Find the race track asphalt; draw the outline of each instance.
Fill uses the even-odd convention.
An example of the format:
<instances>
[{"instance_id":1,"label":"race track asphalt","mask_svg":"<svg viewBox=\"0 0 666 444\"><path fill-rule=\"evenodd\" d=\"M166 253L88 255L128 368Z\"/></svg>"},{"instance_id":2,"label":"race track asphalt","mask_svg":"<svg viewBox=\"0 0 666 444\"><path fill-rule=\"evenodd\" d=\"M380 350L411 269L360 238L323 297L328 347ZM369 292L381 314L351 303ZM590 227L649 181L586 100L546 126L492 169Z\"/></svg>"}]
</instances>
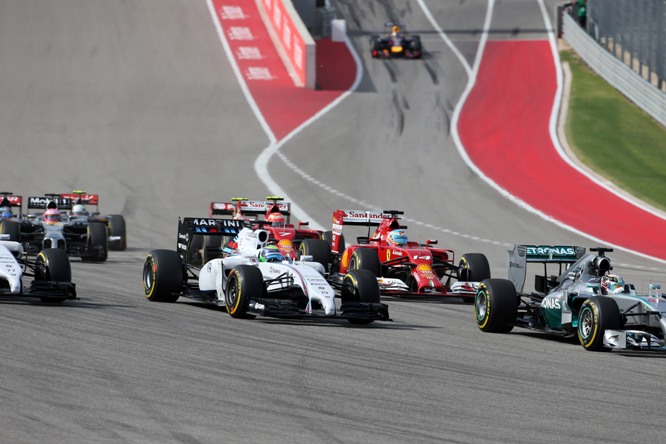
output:
<instances>
[{"instance_id":1,"label":"race track asphalt","mask_svg":"<svg viewBox=\"0 0 666 444\"><path fill-rule=\"evenodd\" d=\"M126 214L130 244L126 252L112 252L104 265L71 261L80 300L56 305L6 299L0 300L2 441L15 443L56 442L82 443L351 442L659 442L663 390L661 357L588 353L577 344L523 331L502 335L482 334L474 324L472 307L453 300L416 302L388 300L393 321L358 329L342 321L312 322L231 319L224 311L182 301L172 304L149 303L143 295L140 272L149 249L175 247L177 217L207 214L208 202L243 195L256 199L272 193L255 174L254 161L271 143L244 96L221 44L206 2L170 0L114 2L98 0L0 2L0 54L10 62L0 72L3 189L27 196L80 188L99 194L103 212ZM477 176L462 160L450 134L453 114L473 66L485 19L487 1L454 2L391 0L359 2L337 0L338 14L345 19L364 72L357 91L316 121L292 136L268 162L269 175L321 226L328 226L333 209L370 207L404 209L412 239L436 238L459 253L474 251L486 252L495 276L505 273L505 250L517 242L592 246L588 239L565 230L509 202ZM491 22L491 39L543 39L548 28L536 1L497 0ZM371 60L367 39L392 17L402 18L423 40L428 54L420 61ZM640 288L663 277L664 265L626 252L616 252L616 271ZM423 3L466 61L467 69L420 8ZM290 164L319 180L319 184L297 173Z\"/></svg>"}]
</instances>

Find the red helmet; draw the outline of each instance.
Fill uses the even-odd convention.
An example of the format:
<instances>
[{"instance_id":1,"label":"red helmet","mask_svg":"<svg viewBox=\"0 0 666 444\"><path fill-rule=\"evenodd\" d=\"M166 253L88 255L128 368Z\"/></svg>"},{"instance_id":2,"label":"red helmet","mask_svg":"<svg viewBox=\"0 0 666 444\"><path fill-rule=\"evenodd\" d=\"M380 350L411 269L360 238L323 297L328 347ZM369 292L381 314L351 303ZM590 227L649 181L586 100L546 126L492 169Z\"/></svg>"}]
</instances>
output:
<instances>
[{"instance_id":1,"label":"red helmet","mask_svg":"<svg viewBox=\"0 0 666 444\"><path fill-rule=\"evenodd\" d=\"M286 223L286 219L285 218L281 213L277 212L274 212L267 215L266 218L267 221L270 222L273 227L284 227Z\"/></svg>"}]
</instances>

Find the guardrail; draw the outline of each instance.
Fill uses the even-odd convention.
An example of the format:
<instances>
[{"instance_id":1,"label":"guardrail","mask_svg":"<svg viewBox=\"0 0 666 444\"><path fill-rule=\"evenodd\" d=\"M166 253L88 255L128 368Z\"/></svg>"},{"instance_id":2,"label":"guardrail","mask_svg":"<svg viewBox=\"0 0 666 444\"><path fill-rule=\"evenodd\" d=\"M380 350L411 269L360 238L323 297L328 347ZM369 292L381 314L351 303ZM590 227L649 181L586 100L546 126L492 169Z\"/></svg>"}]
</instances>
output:
<instances>
[{"instance_id":1,"label":"guardrail","mask_svg":"<svg viewBox=\"0 0 666 444\"><path fill-rule=\"evenodd\" d=\"M287 67L296 79L297 86L303 86L309 89L314 89L316 84L316 47L313 39L290 0L260 0L265 12L265 18L273 26L274 37L278 40L275 44L288 63Z\"/></svg>"},{"instance_id":2,"label":"guardrail","mask_svg":"<svg viewBox=\"0 0 666 444\"><path fill-rule=\"evenodd\" d=\"M666 127L666 94L644 79L598 44L595 40L588 35L572 17L564 13L562 18L563 32L563 37L588 65L599 75L662 125Z\"/></svg>"}]
</instances>

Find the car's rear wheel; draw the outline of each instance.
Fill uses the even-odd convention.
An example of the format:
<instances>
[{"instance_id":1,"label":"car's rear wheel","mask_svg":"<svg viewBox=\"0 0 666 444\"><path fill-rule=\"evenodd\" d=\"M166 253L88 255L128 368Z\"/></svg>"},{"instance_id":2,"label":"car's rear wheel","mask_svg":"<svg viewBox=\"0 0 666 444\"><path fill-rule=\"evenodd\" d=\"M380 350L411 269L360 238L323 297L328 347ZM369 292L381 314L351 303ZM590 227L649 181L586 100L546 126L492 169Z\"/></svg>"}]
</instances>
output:
<instances>
[{"instance_id":1,"label":"car's rear wheel","mask_svg":"<svg viewBox=\"0 0 666 444\"><path fill-rule=\"evenodd\" d=\"M148 300L158 302L174 302L178 299L183 286L185 273L181 259L177 251L159 249L150 251L146 258L143 269L143 284L145 293Z\"/></svg>"},{"instance_id":2,"label":"car's rear wheel","mask_svg":"<svg viewBox=\"0 0 666 444\"><path fill-rule=\"evenodd\" d=\"M126 223L123 215L110 215L109 218L109 237L118 238L110 242L109 243L109 249L117 251L122 251L126 250L127 246L126 229Z\"/></svg>"},{"instance_id":3,"label":"car's rear wheel","mask_svg":"<svg viewBox=\"0 0 666 444\"><path fill-rule=\"evenodd\" d=\"M333 235L332 231L326 231L322 233L321 238L329 243L329 249L333 250L332 249L333 239L332 240ZM346 244L345 243L345 239L343 234L341 234L340 237L339 249L339 253L340 253L344 252Z\"/></svg>"},{"instance_id":4,"label":"car's rear wheel","mask_svg":"<svg viewBox=\"0 0 666 444\"><path fill-rule=\"evenodd\" d=\"M380 291L376 276L372 274L369 270L359 269L361 270L353 270L344 276L341 294L342 307L346 303L352 302L371 303L380 303ZM348 318L348 321L353 324L370 324L375 320L369 319L362 319Z\"/></svg>"},{"instance_id":5,"label":"car's rear wheel","mask_svg":"<svg viewBox=\"0 0 666 444\"><path fill-rule=\"evenodd\" d=\"M421 40L419 36L412 36L412 40L410 43L410 50L413 55L413 57L417 59L422 57L422 45Z\"/></svg>"},{"instance_id":6,"label":"car's rear wheel","mask_svg":"<svg viewBox=\"0 0 666 444\"><path fill-rule=\"evenodd\" d=\"M64 250L55 248L48 248L41 251L37 256L34 276L36 281L47 281L67 283L71 283L71 267L68 256ZM60 303L67 298L39 298L44 302L55 303Z\"/></svg>"},{"instance_id":7,"label":"car's rear wheel","mask_svg":"<svg viewBox=\"0 0 666 444\"><path fill-rule=\"evenodd\" d=\"M371 54L373 58L378 58L382 50L382 45L381 40L379 35L373 35L370 40L371 50Z\"/></svg>"},{"instance_id":8,"label":"car's rear wheel","mask_svg":"<svg viewBox=\"0 0 666 444\"><path fill-rule=\"evenodd\" d=\"M579 311L577 335L581 344L586 350L593 351L608 351L611 349L603 347L604 334L605 330L618 330L622 328L622 317L616 301L609 297L595 296L584 301Z\"/></svg>"},{"instance_id":9,"label":"car's rear wheel","mask_svg":"<svg viewBox=\"0 0 666 444\"><path fill-rule=\"evenodd\" d=\"M486 279L480 283L474 301L474 311L477 325L483 332L502 333L508 333L513 329L517 315L518 299L515 287L511 281L504 279Z\"/></svg>"},{"instance_id":10,"label":"car's rear wheel","mask_svg":"<svg viewBox=\"0 0 666 444\"><path fill-rule=\"evenodd\" d=\"M255 318L247 313L250 297L265 298L266 294L266 288L261 271L258 267L247 265L238 265L232 269L229 275L225 296L225 302L227 311L233 318Z\"/></svg>"},{"instance_id":11,"label":"car's rear wheel","mask_svg":"<svg viewBox=\"0 0 666 444\"><path fill-rule=\"evenodd\" d=\"M331 249L330 243L322 239L304 239L299 246L298 250L299 256L309 255L313 257L313 261L322 264L327 271L331 262Z\"/></svg>"},{"instance_id":12,"label":"car's rear wheel","mask_svg":"<svg viewBox=\"0 0 666 444\"><path fill-rule=\"evenodd\" d=\"M353 252L350 258L348 270L350 271L355 270L369 270L376 277L380 275L380 263L377 250L370 248L356 248Z\"/></svg>"},{"instance_id":13,"label":"car's rear wheel","mask_svg":"<svg viewBox=\"0 0 666 444\"><path fill-rule=\"evenodd\" d=\"M106 225L100 222L91 222L88 227L88 254L81 257L83 261L104 262L108 259L108 233Z\"/></svg>"},{"instance_id":14,"label":"car's rear wheel","mask_svg":"<svg viewBox=\"0 0 666 444\"><path fill-rule=\"evenodd\" d=\"M9 239L7 240L14 241L19 241L20 230L20 226L18 222L10 220L5 220L0 223L0 234L9 234Z\"/></svg>"}]
</instances>

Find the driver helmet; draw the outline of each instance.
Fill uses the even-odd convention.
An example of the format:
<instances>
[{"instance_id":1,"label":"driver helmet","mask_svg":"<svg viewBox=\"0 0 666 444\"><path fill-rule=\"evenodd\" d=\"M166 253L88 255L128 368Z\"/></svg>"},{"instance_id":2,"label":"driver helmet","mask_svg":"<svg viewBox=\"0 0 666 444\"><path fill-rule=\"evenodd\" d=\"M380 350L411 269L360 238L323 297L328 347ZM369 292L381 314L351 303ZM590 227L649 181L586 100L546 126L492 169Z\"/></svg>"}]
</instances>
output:
<instances>
[{"instance_id":1,"label":"driver helmet","mask_svg":"<svg viewBox=\"0 0 666 444\"><path fill-rule=\"evenodd\" d=\"M86 210L84 205L81 204L77 204L72 207L72 214L76 216L86 216L89 214Z\"/></svg>"},{"instance_id":2,"label":"driver helmet","mask_svg":"<svg viewBox=\"0 0 666 444\"><path fill-rule=\"evenodd\" d=\"M399 33L400 29L398 25L393 25L392 28L392 33L393 35L397 35Z\"/></svg>"},{"instance_id":3,"label":"driver helmet","mask_svg":"<svg viewBox=\"0 0 666 444\"><path fill-rule=\"evenodd\" d=\"M284 258L280 250L276 244L270 244L263 247L260 252L258 258L260 262L281 262Z\"/></svg>"},{"instance_id":4,"label":"driver helmet","mask_svg":"<svg viewBox=\"0 0 666 444\"><path fill-rule=\"evenodd\" d=\"M613 274L602 276L601 281L601 286L602 294L616 294L624 292L624 288L625 284L621 276Z\"/></svg>"},{"instance_id":5,"label":"driver helmet","mask_svg":"<svg viewBox=\"0 0 666 444\"><path fill-rule=\"evenodd\" d=\"M13 214L11 208L12 207L6 206L2 208L2 211L0 215L0 219L9 219L13 217Z\"/></svg>"},{"instance_id":6,"label":"driver helmet","mask_svg":"<svg viewBox=\"0 0 666 444\"><path fill-rule=\"evenodd\" d=\"M391 231L388 235L388 244L395 246L404 246L408 243L408 238L404 230L398 229Z\"/></svg>"},{"instance_id":7,"label":"driver helmet","mask_svg":"<svg viewBox=\"0 0 666 444\"><path fill-rule=\"evenodd\" d=\"M267 215L266 220L269 222L271 222L271 226L276 227L284 227L286 223L286 221L285 216L278 212L274 212Z\"/></svg>"},{"instance_id":8,"label":"driver helmet","mask_svg":"<svg viewBox=\"0 0 666 444\"><path fill-rule=\"evenodd\" d=\"M45 212L43 217L45 222L49 225L53 225L59 222L61 222L62 218L60 213L57 209L53 208L49 209Z\"/></svg>"}]
</instances>

